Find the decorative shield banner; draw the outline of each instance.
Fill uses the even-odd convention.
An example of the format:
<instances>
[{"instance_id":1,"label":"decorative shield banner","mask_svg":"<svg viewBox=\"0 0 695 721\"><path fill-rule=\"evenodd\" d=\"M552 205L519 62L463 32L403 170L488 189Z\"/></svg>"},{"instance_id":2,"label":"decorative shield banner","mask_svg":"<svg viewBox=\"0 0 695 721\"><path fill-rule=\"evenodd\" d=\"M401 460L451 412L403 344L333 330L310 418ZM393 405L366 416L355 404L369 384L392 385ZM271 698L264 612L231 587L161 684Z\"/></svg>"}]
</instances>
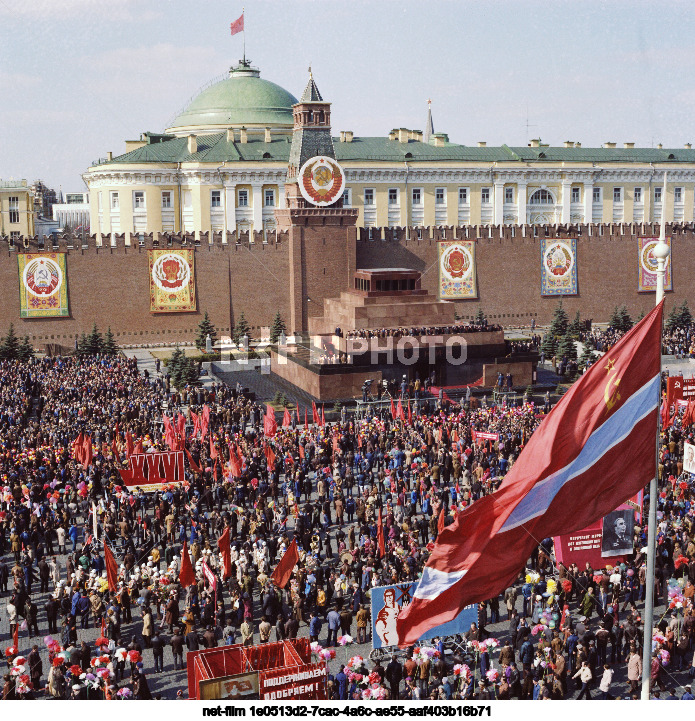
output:
<instances>
[{"instance_id":1,"label":"decorative shield banner","mask_svg":"<svg viewBox=\"0 0 695 721\"><path fill-rule=\"evenodd\" d=\"M196 305L194 259L194 249L151 249L149 251L150 311L156 313L196 311Z\"/></svg>"},{"instance_id":2,"label":"decorative shield banner","mask_svg":"<svg viewBox=\"0 0 695 721\"><path fill-rule=\"evenodd\" d=\"M578 291L577 272L576 239L570 238L540 238L541 258L541 296L576 295Z\"/></svg>"},{"instance_id":3,"label":"decorative shield banner","mask_svg":"<svg viewBox=\"0 0 695 721\"><path fill-rule=\"evenodd\" d=\"M638 292L656 292L656 276L657 264L653 254L653 250L659 239L655 237L642 237L638 239ZM672 291L671 254L666 260L665 268L666 272L664 282L664 291ZM671 250L671 238L667 237L666 242Z\"/></svg>"},{"instance_id":4,"label":"decorative shield banner","mask_svg":"<svg viewBox=\"0 0 695 721\"><path fill-rule=\"evenodd\" d=\"M453 240L446 240L437 242L439 258L439 296L441 300L474 299L478 297L476 275L475 252L475 241Z\"/></svg>"},{"instance_id":5,"label":"decorative shield banner","mask_svg":"<svg viewBox=\"0 0 695 721\"><path fill-rule=\"evenodd\" d=\"M18 263L20 295L20 317L24 318L43 317L62 317L69 316L67 285L66 258L66 253L17 253Z\"/></svg>"},{"instance_id":6,"label":"decorative shield banner","mask_svg":"<svg viewBox=\"0 0 695 721\"><path fill-rule=\"evenodd\" d=\"M333 204L342 196L345 183L345 173L339 164L332 157L318 156L309 159L303 165L299 173L299 188L302 195L307 201L316 206L325 206Z\"/></svg>"}]
</instances>

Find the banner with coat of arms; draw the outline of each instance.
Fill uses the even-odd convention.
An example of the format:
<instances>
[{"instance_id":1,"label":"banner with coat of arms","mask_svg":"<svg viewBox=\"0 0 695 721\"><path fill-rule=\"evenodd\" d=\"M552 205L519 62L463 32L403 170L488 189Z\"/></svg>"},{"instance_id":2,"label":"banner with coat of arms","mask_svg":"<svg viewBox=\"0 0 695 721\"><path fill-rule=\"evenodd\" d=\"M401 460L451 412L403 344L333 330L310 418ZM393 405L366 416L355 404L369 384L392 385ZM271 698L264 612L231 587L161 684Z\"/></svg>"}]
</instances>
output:
<instances>
[{"instance_id":1,"label":"banner with coat of arms","mask_svg":"<svg viewBox=\"0 0 695 721\"><path fill-rule=\"evenodd\" d=\"M20 297L20 318L49 317L64 317L69 316L66 263L66 253L17 253L18 262Z\"/></svg>"},{"instance_id":2,"label":"banner with coat of arms","mask_svg":"<svg viewBox=\"0 0 695 721\"><path fill-rule=\"evenodd\" d=\"M576 239L572 238L540 238L541 258L541 296L570 295L578 294Z\"/></svg>"},{"instance_id":3,"label":"banner with coat of arms","mask_svg":"<svg viewBox=\"0 0 695 721\"><path fill-rule=\"evenodd\" d=\"M657 279L656 275L657 267L657 263L652 252L659 239L656 237L640 237L638 240L638 251L639 255L638 264L638 292L655 292ZM664 291L672 291L671 254L666 260L665 268ZM666 242L671 250L671 238L667 237Z\"/></svg>"},{"instance_id":4,"label":"banner with coat of arms","mask_svg":"<svg viewBox=\"0 0 695 721\"><path fill-rule=\"evenodd\" d=\"M194 262L194 249L171 249L149 249L150 311L156 313L196 311L196 302Z\"/></svg>"},{"instance_id":5,"label":"banner with coat of arms","mask_svg":"<svg viewBox=\"0 0 695 721\"><path fill-rule=\"evenodd\" d=\"M443 300L474 299L478 297L476 274L475 251L475 241L467 240L446 240L437 242L439 258L439 298Z\"/></svg>"}]
</instances>

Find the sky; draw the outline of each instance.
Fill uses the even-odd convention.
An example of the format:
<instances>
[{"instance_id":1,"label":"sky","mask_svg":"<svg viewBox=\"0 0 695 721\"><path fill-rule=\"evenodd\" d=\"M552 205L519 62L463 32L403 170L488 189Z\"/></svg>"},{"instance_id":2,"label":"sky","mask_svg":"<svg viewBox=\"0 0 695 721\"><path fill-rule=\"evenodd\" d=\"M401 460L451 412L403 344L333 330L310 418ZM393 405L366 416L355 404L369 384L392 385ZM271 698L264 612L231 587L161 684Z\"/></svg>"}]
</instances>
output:
<instances>
[{"instance_id":1,"label":"sky","mask_svg":"<svg viewBox=\"0 0 695 721\"><path fill-rule=\"evenodd\" d=\"M524 146L533 137L556 146L569 139L593 147L608 141L676 147L695 140L695 87L691 81L695 60L693 13L690 2L559 0L426 0L321 0L245 0L246 53L263 76L299 97L306 83L310 64L323 97L332 102L333 133L348 129L361 136L386 135L392 127L424 128L429 98L436 132L447 132L452 143ZM229 24L241 14L242 2L205 0L0 0L0 128L0 179L39 179L64 192L85 190L81 175L98 157L125 152L124 142L146 131L161 132L206 83L222 76L242 55L242 35L230 36Z\"/></svg>"}]
</instances>

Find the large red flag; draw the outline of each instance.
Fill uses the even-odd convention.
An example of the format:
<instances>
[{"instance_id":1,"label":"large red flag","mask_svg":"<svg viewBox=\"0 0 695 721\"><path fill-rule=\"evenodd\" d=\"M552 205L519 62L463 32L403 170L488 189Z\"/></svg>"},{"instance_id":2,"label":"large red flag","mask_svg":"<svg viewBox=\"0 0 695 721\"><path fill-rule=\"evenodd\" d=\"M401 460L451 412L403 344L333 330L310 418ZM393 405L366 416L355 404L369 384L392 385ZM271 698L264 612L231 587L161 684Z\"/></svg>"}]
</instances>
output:
<instances>
[{"instance_id":1,"label":"large red flag","mask_svg":"<svg viewBox=\"0 0 695 721\"><path fill-rule=\"evenodd\" d=\"M270 580L279 588L284 588L289 581L295 566L299 560L299 556L296 541L293 539L271 576Z\"/></svg>"},{"instance_id":2,"label":"large red flag","mask_svg":"<svg viewBox=\"0 0 695 721\"><path fill-rule=\"evenodd\" d=\"M229 465L231 473L234 478L239 478L241 475L241 460L237 455L231 444L228 445L229 451L230 456Z\"/></svg>"},{"instance_id":3,"label":"large red flag","mask_svg":"<svg viewBox=\"0 0 695 721\"><path fill-rule=\"evenodd\" d=\"M444 530L445 526L445 512L444 507L442 507L438 518L438 526L437 524L438 535Z\"/></svg>"},{"instance_id":4,"label":"large red flag","mask_svg":"<svg viewBox=\"0 0 695 721\"><path fill-rule=\"evenodd\" d=\"M186 540L184 537L181 559L181 567L179 573L179 582L183 589L191 585L195 582L195 576L188 551Z\"/></svg>"},{"instance_id":5,"label":"large red flag","mask_svg":"<svg viewBox=\"0 0 695 721\"><path fill-rule=\"evenodd\" d=\"M324 407L322 403L320 424L322 427L325 426L325 420Z\"/></svg>"},{"instance_id":6,"label":"large red flag","mask_svg":"<svg viewBox=\"0 0 695 721\"><path fill-rule=\"evenodd\" d=\"M275 412L271 405L267 404L266 413L264 420L264 434L270 437L275 436L277 431L277 422L275 418Z\"/></svg>"},{"instance_id":7,"label":"large red flag","mask_svg":"<svg viewBox=\"0 0 695 721\"><path fill-rule=\"evenodd\" d=\"M385 548L384 533L382 517L382 511L379 507L378 512L377 539L378 543L379 557L382 558L385 556Z\"/></svg>"},{"instance_id":8,"label":"large red flag","mask_svg":"<svg viewBox=\"0 0 695 721\"><path fill-rule=\"evenodd\" d=\"M84 435L81 431L78 436L73 443L73 456L76 462L82 464L82 462L84 451Z\"/></svg>"},{"instance_id":9,"label":"large red flag","mask_svg":"<svg viewBox=\"0 0 695 721\"><path fill-rule=\"evenodd\" d=\"M192 411L188 411L193 422L193 428L191 438L195 439L200 429L200 420L199 415Z\"/></svg>"},{"instance_id":10,"label":"large red flag","mask_svg":"<svg viewBox=\"0 0 695 721\"><path fill-rule=\"evenodd\" d=\"M276 455L272 448L268 445L264 445L264 454L266 458L268 471L269 473L273 471L275 466Z\"/></svg>"},{"instance_id":11,"label":"large red flag","mask_svg":"<svg viewBox=\"0 0 695 721\"><path fill-rule=\"evenodd\" d=\"M312 401L312 424L316 425L320 425L320 418L316 405L314 401Z\"/></svg>"},{"instance_id":12,"label":"large red flag","mask_svg":"<svg viewBox=\"0 0 695 721\"><path fill-rule=\"evenodd\" d=\"M305 406L304 415L304 428L306 429L308 426L307 412L307 408Z\"/></svg>"},{"instance_id":13,"label":"large red flag","mask_svg":"<svg viewBox=\"0 0 695 721\"><path fill-rule=\"evenodd\" d=\"M143 454L144 452L143 440L140 437L134 447L134 454Z\"/></svg>"},{"instance_id":14,"label":"large red flag","mask_svg":"<svg viewBox=\"0 0 695 721\"><path fill-rule=\"evenodd\" d=\"M227 526L218 540L218 546L223 562L223 579L229 578L232 572L231 567L230 533L229 525Z\"/></svg>"},{"instance_id":15,"label":"large red flag","mask_svg":"<svg viewBox=\"0 0 695 721\"><path fill-rule=\"evenodd\" d=\"M180 437L184 437L185 433L185 417L180 412L177 416L177 429L176 427L177 432Z\"/></svg>"},{"instance_id":16,"label":"large red flag","mask_svg":"<svg viewBox=\"0 0 695 721\"><path fill-rule=\"evenodd\" d=\"M218 457L218 452L213 442L212 434L211 433L210 442L210 457L213 461L214 460Z\"/></svg>"},{"instance_id":17,"label":"large red flag","mask_svg":"<svg viewBox=\"0 0 695 721\"><path fill-rule=\"evenodd\" d=\"M401 399L399 397L398 401L396 413L397 418L401 420L405 420L405 417Z\"/></svg>"},{"instance_id":18,"label":"large red flag","mask_svg":"<svg viewBox=\"0 0 695 721\"><path fill-rule=\"evenodd\" d=\"M105 566L107 574L108 589L112 593L116 593L118 588L118 567L112 552L106 542L106 537L103 542Z\"/></svg>"},{"instance_id":19,"label":"large red flag","mask_svg":"<svg viewBox=\"0 0 695 721\"><path fill-rule=\"evenodd\" d=\"M290 427L292 422L291 419L291 415L288 409L286 408L284 412L282 426L284 428L286 427Z\"/></svg>"},{"instance_id":20,"label":"large red flag","mask_svg":"<svg viewBox=\"0 0 695 721\"><path fill-rule=\"evenodd\" d=\"M127 430L126 435L126 446L127 458L134 454L134 446L131 432Z\"/></svg>"},{"instance_id":21,"label":"large red flag","mask_svg":"<svg viewBox=\"0 0 695 721\"><path fill-rule=\"evenodd\" d=\"M396 409L394 403L393 398L391 398L390 403L391 409L391 413L392 419L395 419L396 417Z\"/></svg>"},{"instance_id":22,"label":"large red flag","mask_svg":"<svg viewBox=\"0 0 695 721\"><path fill-rule=\"evenodd\" d=\"M496 596L513 582L538 543L544 538L575 532L594 523L643 488L656 473L654 447L659 407L661 333L663 302L630 331L576 382L533 434L499 489L464 510L453 524L441 531L410 604L403 608L397 620L398 642L403 647L415 642L425 631L455 618L466 605Z\"/></svg>"},{"instance_id":23,"label":"large red flag","mask_svg":"<svg viewBox=\"0 0 695 721\"><path fill-rule=\"evenodd\" d=\"M241 16L230 24L231 35L233 36L238 33L244 31L244 13L242 12Z\"/></svg>"},{"instance_id":24,"label":"large red flag","mask_svg":"<svg viewBox=\"0 0 695 721\"><path fill-rule=\"evenodd\" d=\"M667 429L670 425L669 406L665 397L660 408L662 430L663 429Z\"/></svg>"}]
</instances>

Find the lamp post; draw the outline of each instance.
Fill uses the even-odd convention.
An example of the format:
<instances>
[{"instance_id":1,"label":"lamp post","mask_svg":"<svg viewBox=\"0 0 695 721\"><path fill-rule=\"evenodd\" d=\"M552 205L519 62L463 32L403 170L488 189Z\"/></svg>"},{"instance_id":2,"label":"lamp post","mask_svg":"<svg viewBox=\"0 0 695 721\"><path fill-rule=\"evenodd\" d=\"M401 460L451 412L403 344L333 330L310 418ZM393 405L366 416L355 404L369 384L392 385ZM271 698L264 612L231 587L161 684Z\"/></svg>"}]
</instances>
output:
<instances>
[{"instance_id":1,"label":"lamp post","mask_svg":"<svg viewBox=\"0 0 695 721\"><path fill-rule=\"evenodd\" d=\"M656 537L656 517L658 498L659 445L661 426L661 415L657 413L657 431L655 443L655 474L649 485L649 496L650 500L648 520L647 565L645 585L645 601L641 700L649 700L650 694L650 686L654 608L654 592ZM664 295L666 265L670 252L665 233L665 213L666 201L667 173L664 171L664 181L662 193L662 209L659 240L652 252L657 262L656 281L656 305L662 302ZM659 382L657 409L661 404L661 386Z\"/></svg>"}]
</instances>

